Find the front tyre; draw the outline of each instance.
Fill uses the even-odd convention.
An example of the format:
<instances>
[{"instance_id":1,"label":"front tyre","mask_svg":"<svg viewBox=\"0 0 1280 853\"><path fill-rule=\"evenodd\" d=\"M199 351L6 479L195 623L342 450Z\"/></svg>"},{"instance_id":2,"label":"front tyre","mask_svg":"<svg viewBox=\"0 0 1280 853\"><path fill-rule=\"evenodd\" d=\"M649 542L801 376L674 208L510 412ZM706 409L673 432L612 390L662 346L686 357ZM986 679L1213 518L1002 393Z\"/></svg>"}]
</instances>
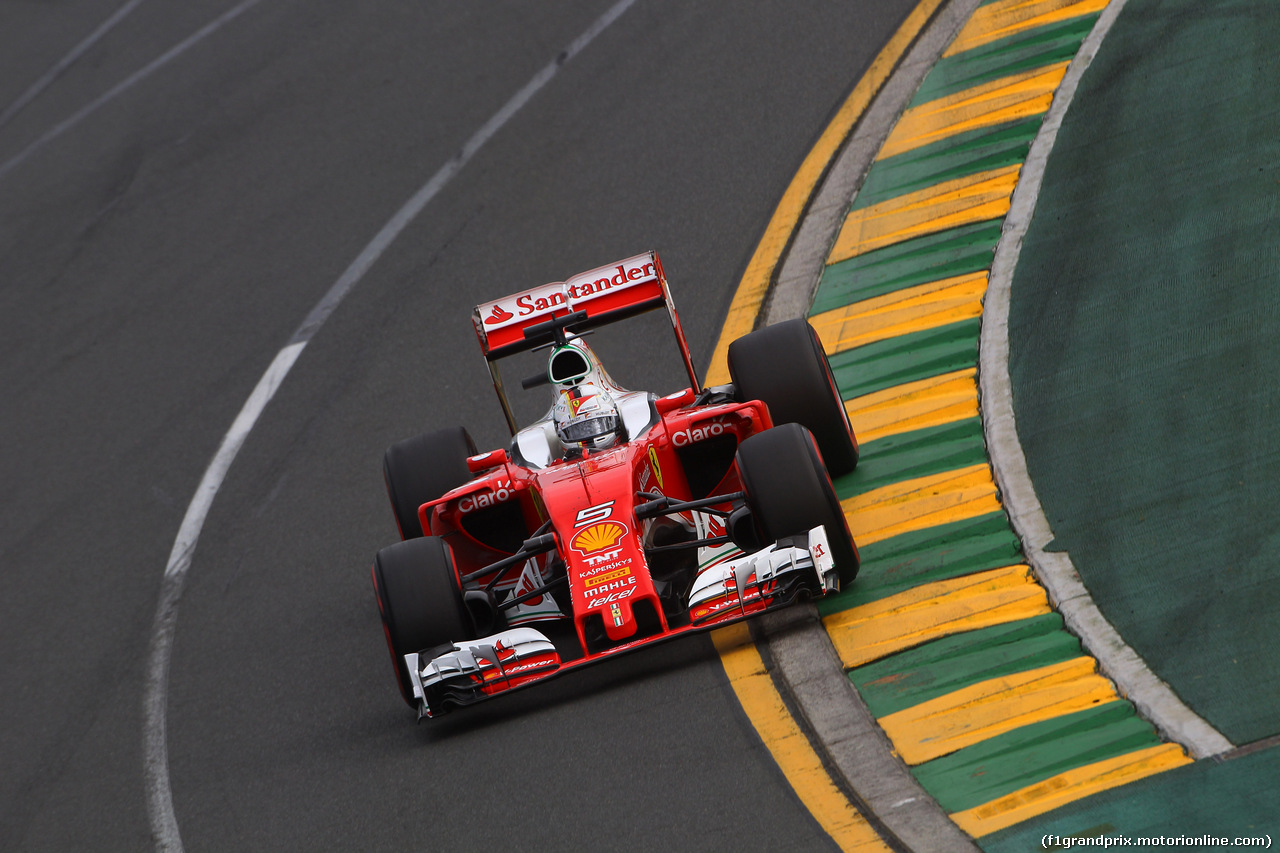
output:
<instances>
[{"instance_id":1,"label":"front tyre","mask_svg":"<svg viewBox=\"0 0 1280 853\"><path fill-rule=\"evenodd\" d=\"M824 525L842 589L852 583L858 572L860 560L842 509L811 433L799 424L789 423L754 435L743 441L737 450L737 466L748 504L765 542L775 542L780 539L806 532L815 526Z\"/></svg>"},{"instance_id":2,"label":"front tyre","mask_svg":"<svg viewBox=\"0 0 1280 853\"><path fill-rule=\"evenodd\" d=\"M440 537L418 537L392 545L379 551L375 557L372 572L375 594L389 649L402 696L411 707L417 707L404 655L473 637L459 590L451 550Z\"/></svg>"},{"instance_id":3,"label":"front tyre","mask_svg":"<svg viewBox=\"0 0 1280 853\"><path fill-rule=\"evenodd\" d=\"M787 423L799 423L815 436L828 472L834 477L853 471L858 461L858 445L824 351L815 331L802 317L760 329L734 341L728 349L728 364L738 401L761 400L768 406L775 426Z\"/></svg>"},{"instance_id":4,"label":"front tyre","mask_svg":"<svg viewBox=\"0 0 1280 853\"><path fill-rule=\"evenodd\" d=\"M467 457L477 455L476 445L464 427L450 427L400 441L390 446L384 453L383 467L386 486L402 539L406 540L424 535L418 514L419 507L470 481L472 475L466 464Z\"/></svg>"}]
</instances>

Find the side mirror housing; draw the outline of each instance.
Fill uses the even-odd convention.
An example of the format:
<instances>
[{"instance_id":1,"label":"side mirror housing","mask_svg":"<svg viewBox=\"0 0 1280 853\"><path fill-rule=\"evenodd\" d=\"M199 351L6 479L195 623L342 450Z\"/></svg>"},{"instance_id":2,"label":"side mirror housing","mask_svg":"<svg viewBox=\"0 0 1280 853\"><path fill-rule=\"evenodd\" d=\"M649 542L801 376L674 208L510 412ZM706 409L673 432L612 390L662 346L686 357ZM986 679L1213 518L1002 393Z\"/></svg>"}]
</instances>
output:
<instances>
[{"instance_id":1,"label":"side mirror housing","mask_svg":"<svg viewBox=\"0 0 1280 853\"><path fill-rule=\"evenodd\" d=\"M467 467L471 473L478 473L505 464L510 460L506 449L500 448L489 452L467 458Z\"/></svg>"},{"instance_id":2,"label":"side mirror housing","mask_svg":"<svg viewBox=\"0 0 1280 853\"><path fill-rule=\"evenodd\" d=\"M655 403L656 410L661 417L670 412L688 405L694 400L696 396L695 391L691 388L686 388L685 390L659 398Z\"/></svg>"}]
</instances>

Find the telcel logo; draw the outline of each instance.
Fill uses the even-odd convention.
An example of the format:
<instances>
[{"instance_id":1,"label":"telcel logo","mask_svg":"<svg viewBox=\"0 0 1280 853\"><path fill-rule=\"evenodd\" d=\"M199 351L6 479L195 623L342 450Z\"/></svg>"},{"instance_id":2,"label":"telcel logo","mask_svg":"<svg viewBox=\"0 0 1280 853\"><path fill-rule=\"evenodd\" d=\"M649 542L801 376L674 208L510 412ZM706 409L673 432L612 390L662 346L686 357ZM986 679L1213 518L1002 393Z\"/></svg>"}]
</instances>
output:
<instances>
[{"instance_id":1,"label":"telcel logo","mask_svg":"<svg viewBox=\"0 0 1280 853\"><path fill-rule=\"evenodd\" d=\"M671 438L674 446L681 447L723 434L727 426L721 421L709 421L685 430L676 431Z\"/></svg>"},{"instance_id":2,"label":"telcel logo","mask_svg":"<svg viewBox=\"0 0 1280 853\"><path fill-rule=\"evenodd\" d=\"M587 609L593 609L628 598L635 592L635 586L630 586L615 590L611 590L600 597L587 598ZM634 582L634 578L630 579Z\"/></svg>"}]
</instances>

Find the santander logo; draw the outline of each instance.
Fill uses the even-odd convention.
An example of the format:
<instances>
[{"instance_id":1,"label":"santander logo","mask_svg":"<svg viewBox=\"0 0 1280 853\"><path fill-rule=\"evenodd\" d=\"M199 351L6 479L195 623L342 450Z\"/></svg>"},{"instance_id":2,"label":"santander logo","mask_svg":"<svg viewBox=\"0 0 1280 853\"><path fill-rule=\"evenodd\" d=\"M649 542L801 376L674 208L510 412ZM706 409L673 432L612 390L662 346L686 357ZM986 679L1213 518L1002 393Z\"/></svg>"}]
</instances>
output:
<instances>
[{"instance_id":1,"label":"santander logo","mask_svg":"<svg viewBox=\"0 0 1280 853\"><path fill-rule=\"evenodd\" d=\"M485 324L490 325L504 322L515 316L510 312L505 310L498 304L494 304L490 315L485 320Z\"/></svg>"}]
</instances>

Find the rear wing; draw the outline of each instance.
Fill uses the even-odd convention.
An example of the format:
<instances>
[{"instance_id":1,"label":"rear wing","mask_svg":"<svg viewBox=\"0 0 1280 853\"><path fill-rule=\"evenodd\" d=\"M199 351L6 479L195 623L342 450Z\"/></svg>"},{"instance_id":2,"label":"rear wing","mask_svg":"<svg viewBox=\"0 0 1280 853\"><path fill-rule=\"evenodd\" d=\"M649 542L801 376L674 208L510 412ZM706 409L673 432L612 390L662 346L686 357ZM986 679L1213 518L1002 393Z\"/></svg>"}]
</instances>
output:
<instances>
[{"instance_id":1,"label":"rear wing","mask_svg":"<svg viewBox=\"0 0 1280 853\"><path fill-rule=\"evenodd\" d=\"M693 389L700 387L680 321L672 300L660 260L655 252L646 253L578 274L563 282L553 282L477 306L473 314L473 323L513 436L518 428L506 397L496 363L499 359L551 342L554 334L550 320L577 313L582 317L570 325L580 332L665 306Z\"/></svg>"}]
</instances>

